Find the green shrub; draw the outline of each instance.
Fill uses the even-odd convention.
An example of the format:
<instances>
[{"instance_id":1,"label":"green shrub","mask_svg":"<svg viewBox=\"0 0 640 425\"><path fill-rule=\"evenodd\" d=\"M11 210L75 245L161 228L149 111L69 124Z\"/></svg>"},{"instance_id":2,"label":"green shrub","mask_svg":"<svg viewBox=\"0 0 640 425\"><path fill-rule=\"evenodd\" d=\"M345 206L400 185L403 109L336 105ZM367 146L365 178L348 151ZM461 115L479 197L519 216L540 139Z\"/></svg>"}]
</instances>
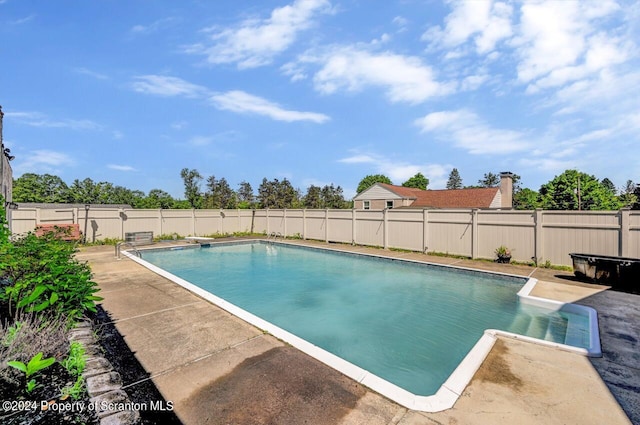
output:
<instances>
[{"instance_id":1,"label":"green shrub","mask_svg":"<svg viewBox=\"0 0 640 425\"><path fill-rule=\"evenodd\" d=\"M91 272L89 266L76 260L73 256L75 249L74 245L57 239L51 234L38 237L31 232L11 242L0 243L0 275L6 283L0 290L0 301L7 303L9 315L13 315L13 309L23 309L36 312L47 310L59 315L63 314L73 319L79 317L87 310L96 312L95 302L103 299L94 295L98 291L97 284L91 280Z\"/></svg>"}]
</instances>

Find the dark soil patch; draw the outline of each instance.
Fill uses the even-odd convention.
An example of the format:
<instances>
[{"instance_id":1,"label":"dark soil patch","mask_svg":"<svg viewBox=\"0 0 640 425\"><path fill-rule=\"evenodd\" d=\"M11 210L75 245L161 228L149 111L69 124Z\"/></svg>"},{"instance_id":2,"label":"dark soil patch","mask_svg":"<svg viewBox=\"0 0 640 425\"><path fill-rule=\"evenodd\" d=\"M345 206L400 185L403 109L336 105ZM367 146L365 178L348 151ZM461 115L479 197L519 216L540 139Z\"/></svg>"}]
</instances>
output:
<instances>
[{"instance_id":1,"label":"dark soil patch","mask_svg":"<svg viewBox=\"0 0 640 425\"><path fill-rule=\"evenodd\" d=\"M186 418L193 412L193 421L198 420L202 423L219 424L278 424L283 423L317 425L339 423L341 418L351 411L361 397L365 395L366 389L338 372L326 366L291 347L279 347L243 361L232 371L208 386L195 393L184 405Z\"/></svg>"},{"instance_id":2,"label":"dark soil patch","mask_svg":"<svg viewBox=\"0 0 640 425\"><path fill-rule=\"evenodd\" d=\"M15 374L15 381L0 380L0 421L2 425L30 425L83 424L92 425L100 423L96 414L88 409L90 402L86 392L79 399L61 398L61 388L72 385L75 380L59 362L37 373L36 379L39 386L28 395L25 390L25 377L19 373ZM176 415L169 410L171 405L166 402L134 355L111 321L108 314L98 305L98 313L89 317L99 338L98 342L101 346L105 357L122 377L124 389L132 403L145 406L155 406L154 411L149 408L140 412L140 424L181 424ZM158 405L168 410L157 410ZM66 412L61 407L66 407Z\"/></svg>"},{"instance_id":3,"label":"dark soil patch","mask_svg":"<svg viewBox=\"0 0 640 425\"><path fill-rule=\"evenodd\" d=\"M474 377L474 379L510 387L517 391L522 387L523 383L521 379L513 373L505 359L509 351L504 342L498 339L487 357Z\"/></svg>"},{"instance_id":4,"label":"dark soil patch","mask_svg":"<svg viewBox=\"0 0 640 425\"><path fill-rule=\"evenodd\" d=\"M182 424L176 415L170 410L170 406L163 397L149 378L149 375L138 361L114 325L110 323L111 319L108 313L98 306L98 312L93 318L94 326L100 338L100 343L104 352L104 356L112 365L115 371L121 374L123 384L123 388L132 403L148 406L164 406L165 410L149 410L140 411L141 424Z\"/></svg>"},{"instance_id":5,"label":"dark soil patch","mask_svg":"<svg viewBox=\"0 0 640 425\"><path fill-rule=\"evenodd\" d=\"M71 384L75 381L59 363L55 364L37 374L36 379L40 386L27 395L24 389L25 381L24 377L13 383L5 381L0 381L0 399L3 404L0 414L0 421L3 425L24 424L97 424L98 419L94 412L89 412L85 409L80 412L80 407L88 406L89 400L86 394L78 399L67 398L63 401L60 395L60 389ZM61 407L69 408L64 412Z\"/></svg>"}]
</instances>

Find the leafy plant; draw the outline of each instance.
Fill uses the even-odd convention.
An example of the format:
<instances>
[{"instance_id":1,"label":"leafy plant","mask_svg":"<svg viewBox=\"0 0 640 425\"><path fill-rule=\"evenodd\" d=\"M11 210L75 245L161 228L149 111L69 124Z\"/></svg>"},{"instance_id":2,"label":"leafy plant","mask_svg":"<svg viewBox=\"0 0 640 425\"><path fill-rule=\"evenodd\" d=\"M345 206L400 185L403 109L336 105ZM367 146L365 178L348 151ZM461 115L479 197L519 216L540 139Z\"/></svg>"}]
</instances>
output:
<instances>
[{"instance_id":1,"label":"leafy plant","mask_svg":"<svg viewBox=\"0 0 640 425\"><path fill-rule=\"evenodd\" d=\"M0 289L0 300L8 303L9 314L12 315L12 307L34 312L51 311L58 315L64 314L73 319L83 314L85 310L95 311L95 302L103 299L94 295L98 290L96 283L91 281L91 272L89 266L74 259L75 247L69 243L55 239L51 233L38 238L34 233L29 233L12 242L0 245L0 275L4 277L9 284Z\"/></svg>"},{"instance_id":2,"label":"leafy plant","mask_svg":"<svg viewBox=\"0 0 640 425\"><path fill-rule=\"evenodd\" d=\"M29 380L29 378L38 372L50 366L56 361L54 357L43 359L42 360L43 352L39 352L29 360L27 364L16 360L7 362L8 365L24 373L27 380L26 385L26 389L27 393L31 393L37 386L35 378Z\"/></svg>"},{"instance_id":3,"label":"leafy plant","mask_svg":"<svg viewBox=\"0 0 640 425\"><path fill-rule=\"evenodd\" d=\"M6 347L10 346L15 340L18 334L18 333L23 325L23 322L19 321L15 321L13 325L11 325L8 327L6 332L2 341L2 344Z\"/></svg>"},{"instance_id":4,"label":"leafy plant","mask_svg":"<svg viewBox=\"0 0 640 425\"><path fill-rule=\"evenodd\" d=\"M74 340L70 345L68 357L61 363L64 368L73 376L80 376L84 370L86 363L85 350L82 344Z\"/></svg>"},{"instance_id":5,"label":"leafy plant","mask_svg":"<svg viewBox=\"0 0 640 425\"><path fill-rule=\"evenodd\" d=\"M500 263L509 263L511 259L511 250L502 244L501 246L496 249L495 252L497 259L496 261Z\"/></svg>"},{"instance_id":6,"label":"leafy plant","mask_svg":"<svg viewBox=\"0 0 640 425\"><path fill-rule=\"evenodd\" d=\"M511 251L506 246L502 245L495 250L495 253L499 258L503 257L507 257L511 256Z\"/></svg>"},{"instance_id":7,"label":"leafy plant","mask_svg":"<svg viewBox=\"0 0 640 425\"><path fill-rule=\"evenodd\" d=\"M70 396L74 399L77 399L83 395L84 391L84 379L82 375L86 365L85 349L81 343L75 341L70 344L68 357L60 364L68 371L70 375L74 376L76 379L73 385L64 387L62 391L63 396Z\"/></svg>"}]
</instances>

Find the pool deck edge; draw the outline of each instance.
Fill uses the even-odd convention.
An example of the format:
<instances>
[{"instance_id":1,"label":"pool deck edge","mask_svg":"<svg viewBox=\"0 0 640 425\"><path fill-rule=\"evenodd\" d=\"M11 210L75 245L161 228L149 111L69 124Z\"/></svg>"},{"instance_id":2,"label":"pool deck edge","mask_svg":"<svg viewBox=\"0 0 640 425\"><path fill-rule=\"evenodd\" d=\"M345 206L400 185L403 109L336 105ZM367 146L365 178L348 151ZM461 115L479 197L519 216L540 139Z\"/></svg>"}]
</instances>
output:
<instances>
[{"instance_id":1,"label":"pool deck edge","mask_svg":"<svg viewBox=\"0 0 640 425\"><path fill-rule=\"evenodd\" d=\"M378 397L368 395L367 399L375 400L376 406L388 413L386 413L386 419L383 423L389 423L397 414L401 419L396 422L401 424L408 423L432 423L431 420L440 417L435 414L437 416L432 416L429 414L415 412L417 406L415 406L417 402L415 399L413 402L404 403L402 404L411 409L405 412L404 413L392 404L391 405ZM442 394L440 394L443 401L455 397L456 399L463 393L468 393L471 389L472 393L474 389L476 392L478 387L481 383L475 380L474 380L469 387L468 383L464 383L460 380L450 378L441 389ZM107 290L105 294L108 298L112 298L114 299L106 299L107 304L114 307L119 305L114 297L117 295L118 299L125 299L129 291L125 291L117 287L119 283L109 284L114 286L109 286L103 287L102 281L104 281L105 276L109 277L110 274L116 275L116 272L112 272L100 271L100 279L97 279L103 289ZM494 343L502 337L499 335L485 334L481 340L477 342L485 345L484 349L487 353L491 352ZM360 378L353 378L358 382L366 386L375 390L375 379L366 376L360 375ZM467 395L462 402L456 403L456 408L448 410L445 416L448 417L462 414L457 404L466 405L469 403L469 397ZM358 415L366 415L366 411L360 411L357 407L349 415L345 416L343 423L349 423L350 420ZM137 345L138 349L136 355L143 359L150 355L146 353L145 349L144 345ZM472 378L476 370L483 367L483 361L481 360L469 367L474 371L471 374ZM629 423L624 421L624 414L620 415L617 413L612 415L619 420L615 423ZM171 397L175 390L171 388L164 388L163 394L166 392L165 396L169 396ZM443 409L447 409L453 405L453 403L446 402L444 403L428 403L431 404L437 404L443 406ZM151 317L144 317L137 320L136 326L141 326L144 318L144 320L151 320ZM118 262L114 261L105 261L105 263L111 263L113 267L118 267ZM132 317L134 316L133 312L129 313L123 313L121 319L123 319L128 315ZM267 335L260 337L261 342L270 340ZM604 402L600 400L600 404L609 406L611 400ZM124 263L132 263L124 258L120 264L124 266ZM124 311L124 308L117 307L114 311ZM145 277L147 279L154 280L159 278ZM146 300L138 300L137 303L144 303ZM175 384L176 380L174 376L172 380L174 386ZM367 423L377 423L372 420L368 420ZM136 334L132 333L128 337L135 337ZM181 403L179 401L177 404L179 411ZM130 320L129 321L125 321L122 323L129 323L134 321ZM190 393L188 390L184 390L184 394ZM615 405L609 407L615 411ZM147 274L140 272L142 276ZM260 326L257 327L264 330L264 328ZM486 423L492 423L488 419ZM441 408L433 411L443 410ZM483 423L481 420L476 423ZM277 334L273 336L279 338ZM153 374L153 370L148 371ZM134 329L132 327L125 329ZM421 402L426 400L417 400ZM509 343L510 345L517 342ZM259 335L259 331L255 334ZM517 408L512 410L517 411ZM553 403L558 402L554 400ZM202 296L199 293L198 296ZM147 364L151 364L148 361ZM605 400L608 397L604 397ZM137 309L135 312L138 313Z\"/></svg>"}]
</instances>

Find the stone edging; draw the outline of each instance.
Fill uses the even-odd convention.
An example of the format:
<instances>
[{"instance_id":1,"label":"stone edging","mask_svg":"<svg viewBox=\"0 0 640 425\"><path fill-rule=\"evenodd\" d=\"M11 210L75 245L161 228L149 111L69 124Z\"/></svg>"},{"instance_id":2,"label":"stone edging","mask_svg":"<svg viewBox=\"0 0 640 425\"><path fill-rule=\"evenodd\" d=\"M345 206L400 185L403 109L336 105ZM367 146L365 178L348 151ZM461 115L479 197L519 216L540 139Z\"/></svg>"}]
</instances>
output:
<instances>
[{"instance_id":1,"label":"stone edging","mask_svg":"<svg viewBox=\"0 0 640 425\"><path fill-rule=\"evenodd\" d=\"M112 366L108 360L102 356L100 347L96 342L91 323L87 321L81 321L70 331L69 336L70 341L78 342L83 345L86 357L86 365L82 376L85 380L86 387L91 403L97 406L95 410L101 425L131 425L139 422L140 416L138 410L128 410L132 405L127 394L122 388L122 379L119 373L114 371ZM101 409L108 406L112 409Z\"/></svg>"}]
</instances>

